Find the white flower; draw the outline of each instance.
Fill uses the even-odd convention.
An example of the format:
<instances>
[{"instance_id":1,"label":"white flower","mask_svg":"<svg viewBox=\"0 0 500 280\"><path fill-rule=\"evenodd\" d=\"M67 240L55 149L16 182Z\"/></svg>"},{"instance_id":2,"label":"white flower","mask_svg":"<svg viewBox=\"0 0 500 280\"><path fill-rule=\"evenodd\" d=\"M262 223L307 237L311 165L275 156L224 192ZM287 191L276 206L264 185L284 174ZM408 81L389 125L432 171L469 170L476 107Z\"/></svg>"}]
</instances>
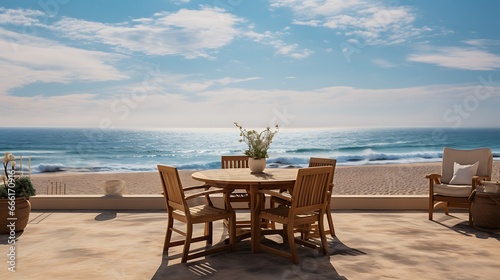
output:
<instances>
[{"instance_id":1,"label":"white flower","mask_svg":"<svg viewBox=\"0 0 500 280\"><path fill-rule=\"evenodd\" d=\"M10 156L9 158L10 153L6 152L3 159L3 163L6 164L8 163L10 159L9 160Z\"/></svg>"}]
</instances>

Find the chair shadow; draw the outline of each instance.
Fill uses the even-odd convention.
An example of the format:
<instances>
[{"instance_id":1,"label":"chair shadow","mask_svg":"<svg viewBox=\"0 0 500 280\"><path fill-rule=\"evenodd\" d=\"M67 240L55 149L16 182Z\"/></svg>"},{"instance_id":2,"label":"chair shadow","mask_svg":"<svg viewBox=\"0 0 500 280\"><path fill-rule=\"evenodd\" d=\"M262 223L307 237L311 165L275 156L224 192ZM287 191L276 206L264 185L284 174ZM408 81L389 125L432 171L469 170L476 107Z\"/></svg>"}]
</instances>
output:
<instances>
[{"instance_id":1,"label":"chair shadow","mask_svg":"<svg viewBox=\"0 0 500 280\"><path fill-rule=\"evenodd\" d=\"M455 231L456 232L465 236L474 237L481 239L485 239L492 238L500 241L500 232L495 232L487 230L481 230L474 227L470 226L468 221L461 220L460 218L450 214L448 219L444 220L449 222L449 219L458 219L462 221L451 225L451 226L443 222L432 220L434 222L440 225Z\"/></svg>"},{"instance_id":2,"label":"chair shadow","mask_svg":"<svg viewBox=\"0 0 500 280\"><path fill-rule=\"evenodd\" d=\"M210 255L203 259L192 260L185 264L178 263L182 253L175 253L171 255L164 253L162 258L162 262L152 279L187 279L206 278L229 279L334 279L343 280L347 278L338 274L330 261L330 257L320 254L319 251L310 248L298 246L298 250L300 265L293 265L290 260L271 254L264 252L260 252L252 254L250 249L251 245L249 240L245 240L238 243L235 251L228 251L216 254ZM358 250L354 250L337 241L333 241L333 247L344 253L341 254L359 255L364 253ZM278 244L273 241L266 240L266 244L278 248L283 249L283 245ZM176 263L169 265L175 259ZM181 252L181 247L177 252Z\"/></svg>"},{"instance_id":3,"label":"chair shadow","mask_svg":"<svg viewBox=\"0 0 500 280\"><path fill-rule=\"evenodd\" d=\"M346 245L340 240L336 236L331 242L329 237L328 241L329 247L330 256L331 255L348 255L352 256L367 255L366 253L362 251L357 249L351 248Z\"/></svg>"}]
</instances>

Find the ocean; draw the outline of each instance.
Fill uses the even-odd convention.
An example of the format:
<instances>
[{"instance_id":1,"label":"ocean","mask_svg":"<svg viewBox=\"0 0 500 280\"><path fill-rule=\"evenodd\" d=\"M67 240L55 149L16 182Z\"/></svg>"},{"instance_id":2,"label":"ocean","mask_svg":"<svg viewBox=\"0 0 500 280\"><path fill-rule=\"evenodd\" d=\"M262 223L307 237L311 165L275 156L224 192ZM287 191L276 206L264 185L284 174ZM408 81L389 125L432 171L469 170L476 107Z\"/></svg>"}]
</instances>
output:
<instances>
[{"instance_id":1,"label":"ocean","mask_svg":"<svg viewBox=\"0 0 500 280\"><path fill-rule=\"evenodd\" d=\"M30 164L32 173L67 171L76 172L126 172L155 171L157 164L175 165L178 169L196 170L220 168L220 156L242 154L246 144L239 142L239 131L236 127L219 129L183 129L145 130L70 128L0 128L0 152L11 152L17 157L18 165L21 155L23 160L23 171L27 172ZM443 147L466 149L490 147L496 160L500 160L500 128L364 128L350 129L282 129L276 135L269 151L268 167L306 167L310 156L336 158L338 165L359 165L432 162L441 161Z\"/></svg>"}]
</instances>

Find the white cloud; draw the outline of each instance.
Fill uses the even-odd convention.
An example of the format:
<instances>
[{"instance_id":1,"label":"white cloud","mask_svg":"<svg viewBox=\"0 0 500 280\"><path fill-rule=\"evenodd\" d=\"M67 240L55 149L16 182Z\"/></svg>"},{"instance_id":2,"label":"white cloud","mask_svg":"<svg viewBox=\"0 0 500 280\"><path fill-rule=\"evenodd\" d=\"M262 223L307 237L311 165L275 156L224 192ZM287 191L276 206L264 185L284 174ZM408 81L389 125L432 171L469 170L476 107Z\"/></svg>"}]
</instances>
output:
<instances>
[{"instance_id":1,"label":"white cloud","mask_svg":"<svg viewBox=\"0 0 500 280\"><path fill-rule=\"evenodd\" d=\"M12 32L0 28L0 49L4 50L0 54L0 91L4 93L14 88L36 82L47 82L68 83L74 81L104 81L124 79L128 77L109 63L122 59L123 55L109 54L104 52L83 50L62 45L56 42L29 35Z\"/></svg>"},{"instance_id":2,"label":"white cloud","mask_svg":"<svg viewBox=\"0 0 500 280\"><path fill-rule=\"evenodd\" d=\"M493 46L500 45L500 41L499 40L483 39L472 39L470 40L465 40L464 43L466 43L466 44L478 47Z\"/></svg>"},{"instance_id":3,"label":"white cloud","mask_svg":"<svg viewBox=\"0 0 500 280\"><path fill-rule=\"evenodd\" d=\"M417 53L409 55L407 59L410 61L432 64L444 67L468 70L491 70L500 69L500 56L479 49L455 47L436 47L426 46L420 48Z\"/></svg>"},{"instance_id":4,"label":"white cloud","mask_svg":"<svg viewBox=\"0 0 500 280\"><path fill-rule=\"evenodd\" d=\"M42 23L37 17L44 16L42 12L33 10L14 10L0 9L0 24L36 25L36 28L47 29L57 32L57 36L62 36L72 40L82 41L86 44L95 43L107 45L118 51L129 54L135 52L150 55L180 55L190 59L200 57L212 59L219 49L229 45L235 38L240 37L249 39L259 43L270 45L276 49L278 54L298 59L308 57L313 51L306 49L302 49L296 44L287 44L280 38L287 33L267 31L261 34L251 31L252 25L245 29L240 26L245 20L218 8L203 7L199 10L181 9L175 12L158 12L149 18L136 18L126 22L112 23L102 23L73 18L65 17L49 25ZM285 32L290 27L284 27Z\"/></svg>"},{"instance_id":5,"label":"white cloud","mask_svg":"<svg viewBox=\"0 0 500 280\"><path fill-rule=\"evenodd\" d=\"M214 80L209 80L198 82L191 82L177 83L178 86L183 90L191 92L196 92L203 91L213 86L217 85L221 85L225 86L226 85L239 83L249 81L261 79L260 77L252 77L240 79L225 77L226 78L222 78Z\"/></svg>"},{"instance_id":6,"label":"white cloud","mask_svg":"<svg viewBox=\"0 0 500 280\"><path fill-rule=\"evenodd\" d=\"M98 126L104 120L109 121L116 127L154 127L158 128L173 127L228 127L235 120L250 126L268 124L272 119L280 121L275 112L284 112L296 116L285 125L289 127L335 127L358 126L448 126L456 124L457 118L461 117L461 124L486 126L495 124L498 109L486 110L489 104L500 99L500 87L491 86L488 90L489 96L481 91L482 99L476 97L478 85L474 84L463 85L439 85L409 88L383 89L367 89L348 87L329 87L303 91L295 90L256 90L241 88L223 88L204 91L194 94L177 94L163 90L147 90L147 94L136 99L127 99L122 96L108 96L95 99L98 93L92 93L53 97L24 97L7 96L1 103L5 108L4 113L11 113L10 109L25 112L18 118L13 119L10 125L17 126ZM456 109L459 105L468 114L462 116ZM477 103L474 108L470 108L470 99L475 99ZM255 115L255 108L259 108L259 113ZM445 117L443 113L448 111L451 113ZM62 108L57 111L52 108Z\"/></svg>"},{"instance_id":7,"label":"white cloud","mask_svg":"<svg viewBox=\"0 0 500 280\"><path fill-rule=\"evenodd\" d=\"M276 49L276 52L281 55L290 57L298 59L306 58L310 56L313 52L313 51L306 48L302 50L298 44L286 44L283 40L279 39L283 34L279 32L272 33L274 32L267 31L263 33L259 33L252 31L248 31L242 35L256 42L269 45Z\"/></svg>"},{"instance_id":8,"label":"white cloud","mask_svg":"<svg viewBox=\"0 0 500 280\"><path fill-rule=\"evenodd\" d=\"M384 68L392 68L397 67L399 66L395 64L384 59L373 59L372 62L377 65Z\"/></svg>"},{"instance_id":9,"label":"white cloud","mask_svg":"<svg viewBox=\"0 0 500 280\"><path fill-rule=\"evenodd\" d=\"M416 17L411 8L401 5L387 5L386 2L380 1L375 2L363 0L344 1L336 0L314 1L290 0L272 0L271 8L288 8L292 10L296 17L293 22L294 24L326 27L344 32L346 36L355 37L364 44L369 45L379 45L400 44L431 30L429 27L415 27L414 24Z\"/></svg>"},{"instance_id":10,"label":"white cloud","mask_svg":"<svg viewBox=\"0 0 500 280\"><path fill-rule=\"evenodd\" d=\"M107 24L70 18L64 18L48 27L71 39L89 40L109 45L123 51L139 52L151 55L181 55L187 58L204 57L210 58L212 52L231 43L239 32L236 27L242 20L219 9L205 8L199 10L182 9L176 12L158 12L151 18L136 19L129 22L114 24Z\"/></svg>"},{"instance_id":11,"label":"white cloud","mask_svg":"<svg viewBox=\"0 0 500 280\"><path fill-rule=\"evenodd\" d=\"M0 24L6 24L26 26L35 25L39 24L39 17L45 16L43 12L35 10L23 9L7 9L0 6Z\"/></svg>"}]
</instances>

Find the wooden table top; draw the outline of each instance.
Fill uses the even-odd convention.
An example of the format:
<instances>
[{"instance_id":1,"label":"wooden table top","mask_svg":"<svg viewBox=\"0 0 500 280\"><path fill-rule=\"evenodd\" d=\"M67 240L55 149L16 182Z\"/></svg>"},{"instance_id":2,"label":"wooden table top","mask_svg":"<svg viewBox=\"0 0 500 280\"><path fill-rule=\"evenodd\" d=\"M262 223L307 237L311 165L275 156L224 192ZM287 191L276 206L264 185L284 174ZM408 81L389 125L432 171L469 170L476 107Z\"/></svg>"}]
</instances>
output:
<instances>
[{"instance_id":1,"label":"wooden table top","mask_svg":"<svg viewBox=\"0 0 500 280\"><path fill-rule=\"evenodd\" d=\"M192 174L192 178L196 180L208 183L221 184L244 184L248 185L257 184L276 184L291 183L295 182L298 171L296 168L266 168L263 174L252 174L248 168L239 168L235 169L216 169L199 171Z\"/></svg>"}]
</instances>

